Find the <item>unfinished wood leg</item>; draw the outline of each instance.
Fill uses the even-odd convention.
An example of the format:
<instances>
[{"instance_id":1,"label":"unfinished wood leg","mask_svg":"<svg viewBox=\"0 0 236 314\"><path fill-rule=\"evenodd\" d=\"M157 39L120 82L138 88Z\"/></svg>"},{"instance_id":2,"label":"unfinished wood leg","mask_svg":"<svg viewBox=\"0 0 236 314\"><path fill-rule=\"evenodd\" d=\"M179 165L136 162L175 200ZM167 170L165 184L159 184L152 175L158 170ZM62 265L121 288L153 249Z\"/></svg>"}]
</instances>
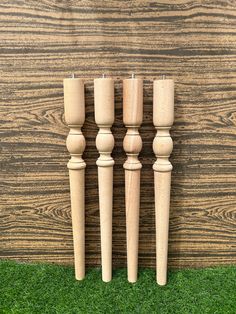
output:
<instances>
[{"instance_id":1,"label":"unfinished wood leg","mask_svg":"<svg viewBox=\"0 0 236 314\"><path fill-rule=\"evenodd\" d=\"M114 138L110 129L114 121L114 79L102 77L94 80L95 117L95 120L99 128L98 134L96 138L96 146L100 155L96 163L98 167L99 204L100 216L101 244L102 274L102 280L105 282L109 282L112 278L112 218L113 196L113 169L114 161L111 155L114 145Z\"/></svg>"},{"instance_id":2,"label":"unfinished wood leg","mask_svg":"<svg viewBox=\"0 0 236 314\"><path fill-rule=\"evenodd\" d=\"M127 128L127 132L124 139L123 146L127 156L127 158L124 164L125 174L125 193L126 215L126 227L127 249L127 257L128 279L129 282L137 282L138 262L138 253L139 231L139 219L140 197L140 172L142 165L138 158L139 153L142 148L142 140L140 135L138 129L142 122L143 114L143 79L131 77L133 78L123 80L123 119L124 123Z\"/></svg>"},{"instance_id":3,"label":"unfinished wood leg","mask_svg":"<svg viewBox=\"0 0 236 314\"><path fill-rule=\"evenodd\" d=\"M173 148L173 143L169 132L174 120L174 84L173 80L167 80L163 79L154 81L153 117L153 121L157 131L153 144L153 149L157 159L153 167L154 171L155 197L156 232L156 269L157 283L160 285L165 285L167 281L167 268L168 246L169 215L170 197L171 175L172 166L169 160L169 157Z\"/></svg>"},{"instance_id":4,"label":"unfinished wood leg","mask_svg":"<svg viewBox=\"0 0 236 314\"><path fill-rule=\"evenodd\" d=\"M67 148L70 153L71 157L67 165L69 170L71 203L72 222L75 268L75 276L77 280L82 280L85 275L85 240L84 209L85 205L84 194L84 174L86 165L82 157L85 147L85 139L81 131L81 128L84 122L85 118L84 88L84 84L82 79L72 77L64 80L64 95L65 117L66 122L70 128L70 131L66 142Z\"/></svg>"}]
</instances>

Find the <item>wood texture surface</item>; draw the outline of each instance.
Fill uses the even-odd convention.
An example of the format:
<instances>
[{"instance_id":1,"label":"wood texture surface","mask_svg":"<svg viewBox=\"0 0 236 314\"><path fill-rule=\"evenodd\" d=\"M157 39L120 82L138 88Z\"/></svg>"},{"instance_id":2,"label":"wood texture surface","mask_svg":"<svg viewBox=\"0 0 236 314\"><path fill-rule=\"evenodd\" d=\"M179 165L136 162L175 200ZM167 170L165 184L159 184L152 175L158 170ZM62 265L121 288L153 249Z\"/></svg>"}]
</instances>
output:
<instances>
[{"instance_id":1,"label":"wood texture surface","mask_svg":"<svg viewBox=\"0 0 236 314\"><path fill-rule=\"evenodd\" d=\"M113 203L113 174L114 160L111 155L114 147L114 138L111 129L115 119L115 108L114 85L114 79L103 77L94 80L94 107L95 121L99 129L96 138L96 145L99 155L96 164L98 167L98 180L99 202L100 227L101 243L101 255L102 275L102 279L105 283L111 281L112 277L112 225Z\"/></svg>"},{"instance_id":2,"label":"wood texture surface","mask_svg":"<svg viewBox=\"0 0 236 314\"><path fill-rule=\"evenodd\" d=\"M73 250L68 172L66 166L69 156L65 143L68 130L63 119L63 79L73 73L86 79L86 119L83 130L87 144L84 156L87 165L86 172L86 262L89 266L100 265L100 246L98 196L95 138L98 130L94 120L93 93L93 79L104 73L118 79L115 86L116 114L113 129L116 144L113 153L115 161L114 175L113 252L113 267L124 267L126 263L124 177L123 164L126 156L121 145L126 131L122 121L122 79L133 73L144 78L144 119L140 132L144 143L140 158L142 163L141 182L139 265L155 267L154 186L152 164L156 160L151 147L155 132L152 122L152 80L163 74L175 80L175 121L171 134L175 145L171 159L173 165L170 220L169 253L169 267L194 267L236 263L236 67L236 2L228 0L129 1L87 0L80 1L32 0L3 0L0 4L0 88L1 174L0 225L1 231L0 254L2 258L12 258L22 260L73 263Z\"/></svg>"},{"instance_id":3,"label":"wood texture surface","mask_svg":"<svg viewBox=\"0 0 236 314\"><path fill-rule=\"evenodd\" d=\"M81 130L85 120L85 96L83 79L79 78L75 78L73 73L73 77L64 79L63 81L64 93L64 113L65 121L70 130L66 140L66 146L71 158L68 161L67 166L69 173L70 188L71 210L72 230L73 236L74 258L74 262L75 278L78 280L83 280L85 276L85 172L86 164L83 159L83 155L86 145L86 141Z\"/></svg>"},{"instance_id":4,"label":"wood texture surface","mask_svg":"<svg viewBox=\"0 0 236 314\"><path fill-rule=\"evenodd\" d=\"M143 80L139 78L135 78L133 74L131 78L123 80L123 122L127 130L126 134L123 141L123 147L127 157L123 166L125 170L125 200L126 222L127 269L127 277L128 281L133 283L137 281L138 269L138 260L139 226L140 198L140 177L142 165L138 157L140 152L142 149L142 141L139 130L143 120Z\"/></svg>"},{"instance_id":5,"label":"wood texture surface","mask_svg":"<svg viewBox=\"0 0 236 314\"><path fill-rule=\"evenodd\" d=\"M155 216L156 236L156 280L159 285L166 285L167 281L168 261L169 224L170 208L171 178L171 172L173 167L169 159L173 149L173 141L170 135L170 130L174 122L174 81L171 79L163 79L154 81L153 88L154 91L153 96L153 121L156 131L156 135L153 141L153 151L156 157L155 163L153 164L154 176Z\"/></svg>"}]
</instances>

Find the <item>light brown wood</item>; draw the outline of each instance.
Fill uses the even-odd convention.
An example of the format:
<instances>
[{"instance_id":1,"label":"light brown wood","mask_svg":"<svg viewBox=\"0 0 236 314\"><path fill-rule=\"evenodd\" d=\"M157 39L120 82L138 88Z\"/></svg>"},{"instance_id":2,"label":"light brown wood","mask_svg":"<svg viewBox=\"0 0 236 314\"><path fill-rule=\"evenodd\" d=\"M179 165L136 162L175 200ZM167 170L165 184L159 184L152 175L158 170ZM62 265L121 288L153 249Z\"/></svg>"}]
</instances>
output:
<instances>
[{"instance_id":1,"label":"light brown wood","mask_svg":"<svg viewBox=\"0 0 236 314\"><path fill-rule=\"evenodd\" d=\"M126 130L123 123L122 79L134 70L137 76L144 77L144 104L143 122L140 132L143 142L143 148L139 156L142 165L141 176L139 234L139 267L155 267L156 260L155 235L154 185L152 165L155 159L152 149L152 142L155 135L152 118L153 96L153 80L163 73L175 80L175 122L171 132L174 143L174 149L170 159L173 165L172 175L168 267L172 269L236 264L236 188L236 117L235 110L236 88L236 36L235 32L236 2L219 0L205 1L200 0L158 1L148 0L130 1L91 0L73 1L42 0L37 2L30 0L1 0L0 44L1 48L1 89L0 105L1 119L0 130L1 134L0 211L1 229L0 258L43 263L74 264L68 172L65 166L68 156L64 141L68 131L63 118L63 96L62 81L73 69L78 77L86 78L86 118L83 130L86 140L86 148L83 155L87 165L85 182L86 216L86 267L100 267L100 241L95 137L98 131L94 119L93 79L104 72L118 78L116 83L115 122L112 128L116 143L113 155L115 162L114 170L113 215L113 268L126 267L125 189L123 165L125 157L123 142Z\"/></svg>"},{"instance_id":2,"label":"light brown wood","mask_svg":"<svg viewBox=\"0 0 236 314\"><path fill-rule=\"evenodd\" d=\"M114 161L111 155L114 145L114 138L110 129L114 121L114 82L112 78L99 78L94 80L94 93L95 115L95 121L99 128L99 131L96 138L96 146L100 155L96 163L98 167L98 177L99 199L100 221L101 243L102 274L102 280L105 282L109 282L112 278L112 218L113 196L113 169Z\"/></svg>"},{"instance_id":3,"label":"light brown wood","mask_svg":"<svg viewBox=\"0 0 236 314\"><path fill-rule=\"evenodd\" d=\"M157 131L156 136L153 142L153 149L157 160L153 166L154 172L155 198L156 242L156 277L158 285L165 285L167 281L167 269L168 247L169 218L170 196L171 174L172 166L169 160L169 157L173 148L173 143L171 138L169 132L174 120L174 81L170 79L166 80L154 80L153 111L153 122Z\"/></svg>"},{"instance_id":4,"label":"light brown wood","mask_svg":"<svg viewBox=\"0 0 236 314\"><path fill-rule=\"evenodd\" d=\"M139 78L132 78L123 80L123 122L128 129L124 139L123 146L127 156L127 159L123 166L125 170L125 194L126 216L126 228L127 250L127 257L128 279L129 282L137 282L138 260L138 251L139 229L139 219L140 197L140 171L142 165L138 158L139 153L142 148L142 140L138 130L142 122L143 116L143 80Z\"/></svg>"},{"instance_id":5,"label":"light brown wood","mask_svg":"<svg viewBox=\"0 0 236 314\"><path fill-rule=\"evenodd\" d=\"M73 236L74 252L75 276L77 280L82 280L85 275L85 208L84 192L85 182L85 169L86 165L82 157L85 147L85 139L81 131L85 118L84 81L79 78L70 78L68 79L64 79L64 97L65 119L66 123L71 128L66 142L67 148L70 153L71 157L67 165L69 170L71 203L72 221Z\"/></svg>"}]
</instances>

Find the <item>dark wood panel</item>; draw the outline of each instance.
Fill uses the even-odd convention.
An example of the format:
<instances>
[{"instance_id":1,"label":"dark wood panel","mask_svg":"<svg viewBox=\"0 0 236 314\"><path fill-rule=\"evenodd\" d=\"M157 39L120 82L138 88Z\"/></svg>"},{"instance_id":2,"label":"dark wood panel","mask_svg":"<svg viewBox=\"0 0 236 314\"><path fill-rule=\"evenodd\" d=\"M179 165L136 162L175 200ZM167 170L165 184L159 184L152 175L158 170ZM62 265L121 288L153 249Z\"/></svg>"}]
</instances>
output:
<instances>
[{"instance_id":1,"label":"dark wood panel","mask_svg":"<svg viewBox=\"0 0 236 314\"><path fill-rule=\"evenodd\" d=\"M173 164L170 230L169 266L174 267L193 267L236 263L236 106L236 3L232 1L192 1L186 0L157 2L153 1L110 1L106 0L90 1L33 1L3 0L0 4L0 120L1 144L0 257L34 261L47 261L61 263L73 263L73 254L68 175L66 164L69 157L64 144L68 131L64 123L62 80L73 72L86 79L86 121L83 129L88 144L84 155L86 162L86 261L89 266L100 264L99 218L98 203L95 138L97 133L93 110L93 78L105 73L116 78L116 120L113 128L116 144L113 155L115 160L114 185L113 256L114 266L119 267L126 265L124 190L124 174L122 168L125 157L122 146L125 129L122 122L122 80L133 72L144 78L144 120L141 130L143 148L140 158L143 164L141 190L140 237L140 265L155 267L155 240L153 178L152 165L155 159L152 152L152 142L155 132L152 122L152 80L164 73L176 81L175 102L175 123L172 129L174 149L171 159Z\"/></svg>"}]
</instances>

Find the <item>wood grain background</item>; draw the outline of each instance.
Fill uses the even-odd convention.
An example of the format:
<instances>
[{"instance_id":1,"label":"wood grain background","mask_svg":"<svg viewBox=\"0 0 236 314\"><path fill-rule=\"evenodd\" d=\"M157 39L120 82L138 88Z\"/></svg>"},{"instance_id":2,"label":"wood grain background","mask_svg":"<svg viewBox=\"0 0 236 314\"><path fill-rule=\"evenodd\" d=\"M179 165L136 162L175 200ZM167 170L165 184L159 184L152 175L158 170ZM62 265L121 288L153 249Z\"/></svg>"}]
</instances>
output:
<instances>
[{"instance_id":1,"label":"wood grain background","mask_svg":"<svg viewBox=\"0 0 236 314\"><path fill-rule=\"evenodd\" d=\"M140 131L144 143L141 155L142 169L139 266L155 266L155 239L153 177L152 165L155 159L152 152L152 142L155 132L152 122L152 80L162 74L176 81L175 106L175 122L172 132L174 149L171 160L174 167L173 174L170 223L169 267L193 267L236 263L236 68L236 2L228 0L168 1L140 0L134 1L114 0L61 0L3 0L0 4L0 87L1 175L0 226L1 230L0 255L4 258L33 261L46 261L60 263L73 263L73 255L68 173L66 166L69 156L65 146L65 141L68 131L63 119L63 98L62 79L73 73L86 78L86 122L84 128L87 145L84 156L87 164L86 178L86 261L89 266L100 265L100 245L98 200L95 139L97 128L94 121L93 98L93 78L105 73L117 79L116 86L116 117L113 129L116 144L113 155L116 162L114 184L113 261L114 267L126 267L124 189L124 173L122 167L125 157L122 146L125 129L122 122L122 79L134 73L145 78L144 95L144 122Z\"/></svg>"}]
</instances>

